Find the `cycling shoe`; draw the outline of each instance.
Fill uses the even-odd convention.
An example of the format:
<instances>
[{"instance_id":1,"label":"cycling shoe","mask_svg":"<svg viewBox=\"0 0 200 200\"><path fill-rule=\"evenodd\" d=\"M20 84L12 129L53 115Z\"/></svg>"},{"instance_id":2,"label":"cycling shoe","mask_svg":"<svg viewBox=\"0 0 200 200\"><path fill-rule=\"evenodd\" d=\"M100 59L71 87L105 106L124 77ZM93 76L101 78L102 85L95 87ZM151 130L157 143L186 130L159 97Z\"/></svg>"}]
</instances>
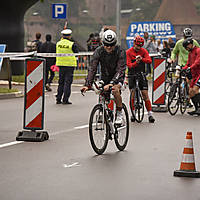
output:
<instances>
[{"instance_id":1,"label":"cycling shoe","mask_svg":"<svg viewBox=\"0 0 200 200\"><path fill-rule=\"evenodd\" d=\"M155 121L156 120L152 117L154 116L149 116L149 123L154 123Z\"/></svg>"}]
</instances>

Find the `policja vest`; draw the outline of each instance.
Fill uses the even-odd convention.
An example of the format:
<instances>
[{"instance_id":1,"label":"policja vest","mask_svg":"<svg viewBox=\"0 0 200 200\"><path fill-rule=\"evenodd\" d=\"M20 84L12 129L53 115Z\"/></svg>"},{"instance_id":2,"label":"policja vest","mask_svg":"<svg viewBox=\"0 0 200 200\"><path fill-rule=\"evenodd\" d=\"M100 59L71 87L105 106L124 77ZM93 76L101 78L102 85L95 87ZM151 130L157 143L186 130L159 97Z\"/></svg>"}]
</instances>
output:
<instances>
[{"instance_id":1,"label":"policja vest","mask_svg":"<svg viewBox=\"0 0 200 200\"><path fill-rule=\"evenodd\" d=\"M72 47L74 43L75 42L72 42L66 39L61 39L58 43L57 41L56 48L56 53L67 54L73 54L74 52L72 51ZM75 56L67 56L65 57L56 57L56 65L59 66L69 66L76 67L77 65L77 61Z\"/></svg>"}]
</instances>

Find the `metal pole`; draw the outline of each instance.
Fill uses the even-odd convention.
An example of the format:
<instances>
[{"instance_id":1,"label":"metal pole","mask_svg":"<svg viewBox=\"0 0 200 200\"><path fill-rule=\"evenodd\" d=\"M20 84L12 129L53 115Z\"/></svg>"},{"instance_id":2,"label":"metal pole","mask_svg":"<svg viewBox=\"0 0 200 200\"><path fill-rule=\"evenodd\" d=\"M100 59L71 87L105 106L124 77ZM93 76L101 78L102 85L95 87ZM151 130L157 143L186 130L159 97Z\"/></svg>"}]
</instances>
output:
<instances>
[{"instance_id":1,"label":"metal pole","mask_svg":"<svg viewBox=\"0 0 200 200\"><path fill-rule=\"evenodd\" d=\"M115 0L117 1L116 10L116 30L118 42L119 46L121 44L120 29L120 24L121 12L120 14L121 6L121 0Z\"/></svg>"}]
</instances>

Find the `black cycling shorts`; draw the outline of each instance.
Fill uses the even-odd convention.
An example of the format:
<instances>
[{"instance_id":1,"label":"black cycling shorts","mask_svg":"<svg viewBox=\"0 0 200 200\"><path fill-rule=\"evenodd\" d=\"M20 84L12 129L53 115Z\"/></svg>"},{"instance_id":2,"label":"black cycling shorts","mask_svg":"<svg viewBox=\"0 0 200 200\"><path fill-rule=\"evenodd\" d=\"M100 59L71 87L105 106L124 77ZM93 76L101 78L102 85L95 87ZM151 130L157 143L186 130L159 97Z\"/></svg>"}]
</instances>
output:
<instances>
[{"instance_id":1,"label":"black cycling shorts","mask_svg":"<svg viewBox=\"0 0 200 200\"><path fill-rule=\"evenodd\" d=\"M138 76L139 82L139 86L140 90L148 90L148 82L145 75L143 74L142 74ZM131 77L131 74L129 79L128 77L128 81L129 89L134 89L136 85L136 81L135 77Z\"/></svg>"}]
</instances>

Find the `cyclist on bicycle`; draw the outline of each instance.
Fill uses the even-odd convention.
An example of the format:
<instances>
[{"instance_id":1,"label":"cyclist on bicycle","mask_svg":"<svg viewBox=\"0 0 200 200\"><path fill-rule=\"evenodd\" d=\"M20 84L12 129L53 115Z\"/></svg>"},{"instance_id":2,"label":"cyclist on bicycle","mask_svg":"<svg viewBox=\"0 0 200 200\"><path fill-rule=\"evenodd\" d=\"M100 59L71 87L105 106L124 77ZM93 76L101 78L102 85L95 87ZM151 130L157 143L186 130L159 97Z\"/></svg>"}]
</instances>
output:
<instances>
[{"instance_id":1,"label":"cyclist on bicycle","mask_svg":"<svg viewBox=\"0 0 200 200\"><path fill-rule=\"evenodd\" d=\"M178 64L181 68L185 66L187 62L188 58L188 56L189 52L184 48L182 44L183 44L183 41L187 38L193 37L192 36L192 29L188 28L185 28L183 31L183 38L177 41L174 48L173 49L171 53L171 59L168 61L171 63L175 63L176 61L177 56L178 58ZM194 45L198 47L199 47L198 41L194 40ZM189 102L189 107L193 107L192 106ZM189 80L187 79L188 84L189 84Z\"/></svg>"},{"instance_id":2,"label":"cyclist on bicycle","mask_svg":"<svg viewBox=\"0 0 200 200\"><path fill-rule=\"evenodd\" d=\"M183 44L183 41L187 38L193 37L192 36L192 29L188 28L185 28L183 31L183 38L177 41L176 44L171 53L171 62L173 63L175 62L177 57L178 57L178 65L182 67L186 65L188 58L188 56L189 52L184 48L182 44ZM199 47L198 41L194 40L194 45L198 47Z\"/></svg>"},{"instance_id":3,"label":"cyclist on bicycle","mask_svg":"<svg viewBox=\"0 0 200 200\"><path fill-rule=\"evenodd\" d=\"M86 79L85 86L80 91L85 92L92 87L92 84L95 78L95 77L97 70L98 65L100 62L101 68L101 78L104 82L104 91L108 91L111 86L116 105L117 114L116 117L115 124L122 124L123 120L122 109L122 99L120 90L123 84L125 75L126 65L126 55L125 51L121 49L120 45L116 45L117 41L116 35L114 31L110 30L108 30L103 33L103 45L99 47L95 50L91 60L91 65L89 69L88 70L88 75Z\"/></svg>"},{"instance_id":4,"label":"cyclist on bicycle","mask_svg":"<svg viewBox=\"0 0 200 200\"><path fill-rule=\"evenodd\" d=\"M187 76L190 81L189 95L194 105L195 109L194 111L188 112L188 114L193 115L200 115L200 95L199 91L200 85L200 48L196 47L192 38L188 38L183 41L183 46L189 53L188 59L187 63L183 69L186 70Z\"/></svg>"},{"instance_id":5,"label":"cyclist on bicycle","mask_svg":"<svg viewBox=\"0 0 200 200\"><path fill-rule=\"evenodd\" d=\"M152 115L152 108L150 100L148 94L148 82L144 73L142 72L145 72L145 63L151 64L152 62L152 60L147 50L141 47L144 45L144 40L142 37L138 36L136 36L134 40L134 46L127 50L126 53L127 58L128 74L129 77L128 80L129 89L131 89L135 88L135 78L131 77L131 75L138 74L139 72L139 86L142 93L143 98L145 102L145 106L148 112L149 120L150 123L154 123L155 120L153 116ZM135 119L133 115L131 118L131 121L135 121Z\"/></svg>"}]
</instances>

